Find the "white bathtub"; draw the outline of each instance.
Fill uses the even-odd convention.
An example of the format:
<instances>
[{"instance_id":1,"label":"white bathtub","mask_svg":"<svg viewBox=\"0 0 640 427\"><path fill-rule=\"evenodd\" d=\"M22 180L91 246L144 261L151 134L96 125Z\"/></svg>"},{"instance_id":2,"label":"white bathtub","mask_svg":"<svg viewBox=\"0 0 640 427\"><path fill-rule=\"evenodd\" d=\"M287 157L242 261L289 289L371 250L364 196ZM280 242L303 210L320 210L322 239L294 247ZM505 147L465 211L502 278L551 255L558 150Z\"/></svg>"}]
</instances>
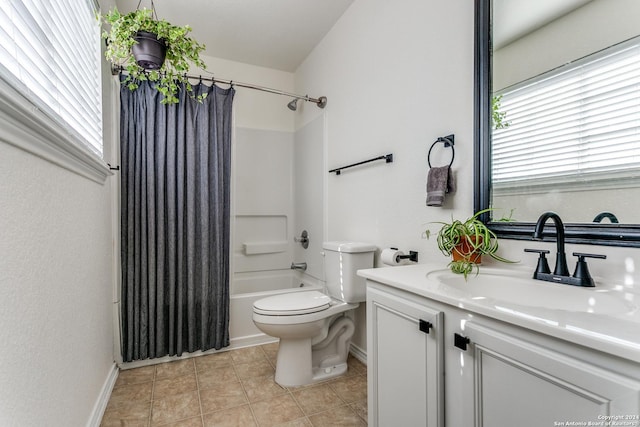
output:
<instances>
[{"instance_id":1,"label":"white bathtub","mask_svg":"<svg viewBox=\"0 0 640 427\"><path fill-rule=\"evenodd\" d=\"M252 320L253 304L256 300L269 296L287 292L296 292L322 289L322 282L306 274L291 270L268 271L247 273L235 273L230 286L230 323L229 321L231 348L267 343L276 340L257 329Z\"/></svg>"}]
</instances>

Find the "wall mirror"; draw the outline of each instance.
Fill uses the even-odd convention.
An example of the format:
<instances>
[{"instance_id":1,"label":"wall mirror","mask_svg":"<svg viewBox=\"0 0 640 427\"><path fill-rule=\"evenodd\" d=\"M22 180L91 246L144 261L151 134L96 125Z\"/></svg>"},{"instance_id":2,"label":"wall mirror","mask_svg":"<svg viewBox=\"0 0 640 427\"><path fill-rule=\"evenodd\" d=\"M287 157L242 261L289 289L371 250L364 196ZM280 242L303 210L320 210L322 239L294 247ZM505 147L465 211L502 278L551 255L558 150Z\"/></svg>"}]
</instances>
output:
<instances>
[{"instance_id":1,"label":"wall mirror","mask_svg":"<svg viewBox=\"0 0 640 427\"><path fill-rule=\"evenodd\" d=\"M556 211L565 221L567 242L640 247L640 73L640 29L636 18L640 13L640 1L623 0L614 7L606 0L476 0L475 95L475 210L493 209L481 218L502 238L530 239L535 221L543 211Z\"/></svg>"}]
</instances>

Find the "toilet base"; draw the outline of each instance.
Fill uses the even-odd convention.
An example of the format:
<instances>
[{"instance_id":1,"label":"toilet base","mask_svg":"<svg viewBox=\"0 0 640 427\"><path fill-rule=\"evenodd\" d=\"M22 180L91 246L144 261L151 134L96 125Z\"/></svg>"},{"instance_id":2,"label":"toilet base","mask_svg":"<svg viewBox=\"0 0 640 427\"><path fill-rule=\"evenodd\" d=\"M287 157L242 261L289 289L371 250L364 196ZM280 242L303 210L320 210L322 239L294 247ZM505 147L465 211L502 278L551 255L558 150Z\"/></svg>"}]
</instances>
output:
<instances>
[{"instance_id":1,"label":"toilet base","mask_svg":"<svg viewBox=\"0 0 640 427\"><path fill-rule=\"evenodd\" d=\"M312 383L312 371L310 368L312 359L311 344L311 338L293 339L285 339L281 338L278 350L275 376L275 380L279 385L287 387L292 386L297 386Z\"/></svg>"},{"instance_id":2,"label":"toilet base","mask_svg":"<svg viewBox=\"0 0 640 427\"><path fill-rule=\"evenodd\" d=\"M295 340L289 339L285 340L281 339L279 346L277 357L275 377L275 382L284 387L293 387L306 385L330 379L341 375L347 372L348 367L346 362L323 367L314 367L310 369L312 362L312 352L311 339L299 339Z\"/></svg>"},{"instance_id":3,"label":"toilet base","mask_svg":"<svg viewBox=\"0 0 640 427\"><path fill-rule=\"evenodd\" d=\"M311 344L314 337L302 338L292 333L288 338L281 337L277 358L275 377L276 383L286 387L304 385L326 380L344 374L347 370L347 361L350 343L354 330L353 321L347 317L340 316L332 322L323 339L314 345Z\"/></svg>"},{"instance_id":4,"label":"toilet base","mask_svg":"<svg viewBox=\"0 0 640 427\"><path fill-rule=\"evenodd\" d=\"M314 368L313 371L312 383L327 380L343 374L347 372L348 367L346 362L337 365L325 368Z\"/></svg>"}]
</instances>

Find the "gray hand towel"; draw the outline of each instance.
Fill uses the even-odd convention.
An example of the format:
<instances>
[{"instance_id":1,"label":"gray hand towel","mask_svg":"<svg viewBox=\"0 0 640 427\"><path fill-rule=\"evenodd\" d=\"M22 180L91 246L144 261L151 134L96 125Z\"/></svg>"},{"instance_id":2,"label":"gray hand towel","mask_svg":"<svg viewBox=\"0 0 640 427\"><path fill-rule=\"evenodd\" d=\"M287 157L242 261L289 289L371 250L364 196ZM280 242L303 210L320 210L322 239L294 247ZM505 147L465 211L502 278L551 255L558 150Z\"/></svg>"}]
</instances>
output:
<instances>
[{"instance_id":1,"label":"gray hand towel","mask_svg":"<svg viewBox=\"0 0 640 427\"><path fill-rule=\"evenodd\" d=\"M449 166L444 166L442 167L434 167L429 170L427 178L427 183L426 187L427 193L426 206L442 206L446 193L455 191L455 180L452 172Z\"/></svg>"}]
</instances>

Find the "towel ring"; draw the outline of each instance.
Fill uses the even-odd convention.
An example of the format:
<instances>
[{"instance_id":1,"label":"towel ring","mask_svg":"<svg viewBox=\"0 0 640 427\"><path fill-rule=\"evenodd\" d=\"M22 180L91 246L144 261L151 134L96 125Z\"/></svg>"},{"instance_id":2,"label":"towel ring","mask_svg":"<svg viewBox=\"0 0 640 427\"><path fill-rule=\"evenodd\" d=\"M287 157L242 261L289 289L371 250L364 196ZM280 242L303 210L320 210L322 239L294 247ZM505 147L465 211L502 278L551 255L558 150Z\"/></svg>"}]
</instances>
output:
<instances>
[{"instance_id":1,"label":"towel ring","mask_svg":"<svg viewBox=\"0 0 640 427\"><path fill-rule=\"evenodd\" d=\"M428 164L431 169L432 166L430 161L430 157L432 150L436 144L441 142L444 143L444 147L451 147L452 153L451 161L450 162L449 167L451 167L453 163L455 157L454 140L454 135L450 135L443 137L439 137L431 146L428 152Z\"/></svg>"}]
</instances>

